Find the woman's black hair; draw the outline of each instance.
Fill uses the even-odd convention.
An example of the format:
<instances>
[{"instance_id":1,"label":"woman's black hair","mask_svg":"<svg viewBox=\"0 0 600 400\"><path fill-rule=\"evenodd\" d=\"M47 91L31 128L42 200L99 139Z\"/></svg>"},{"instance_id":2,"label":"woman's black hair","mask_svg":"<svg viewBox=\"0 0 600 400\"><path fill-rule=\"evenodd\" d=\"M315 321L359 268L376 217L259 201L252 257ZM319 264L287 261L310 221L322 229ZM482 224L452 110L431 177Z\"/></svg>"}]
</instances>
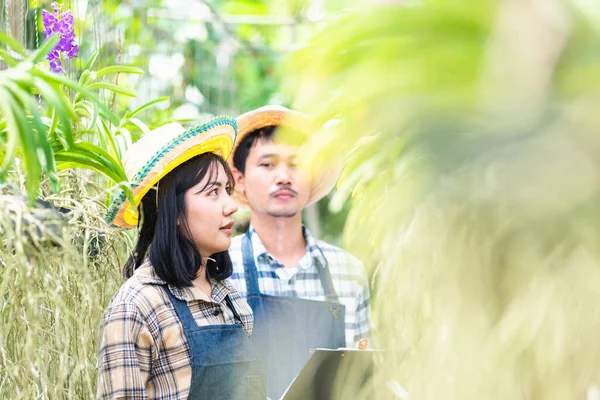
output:
<instances>
[{"instance_id":1,"label":"woman's black hair","mask_svg":"<svg viewBox=\"0 0 600 400\"><path fill-rule=\"evenodd\" d=\"M158 277L169 284L180 288L192 286L203 260L200 253L191 237L185 213L185 194L188 189L197 184L207 175L209 175L208 183L216 178L219 164L223 166L231 186L235 183L229 167L221 157L212 153L204 153L189 160L178 166L161 179L158 184L143 197L138 209L140 216L138 222L139 236L135 250L126 263L123 272L125 278L131 277L134 271L148 258ZM209 256L215 260L206 259L205 279L223 280L231 276L233 270L232 263L227 250Z\"/></svg>"}]
</instances>

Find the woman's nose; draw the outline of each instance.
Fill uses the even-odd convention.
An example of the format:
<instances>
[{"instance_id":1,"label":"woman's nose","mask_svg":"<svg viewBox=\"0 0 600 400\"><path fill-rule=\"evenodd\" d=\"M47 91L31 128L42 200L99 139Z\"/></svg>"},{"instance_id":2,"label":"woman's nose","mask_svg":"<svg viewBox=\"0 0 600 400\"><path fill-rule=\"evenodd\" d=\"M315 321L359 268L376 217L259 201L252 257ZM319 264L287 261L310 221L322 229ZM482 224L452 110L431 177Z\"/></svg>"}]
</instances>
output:
<instances>
[{"instance_id":1,"label":"woman's nose","mask_svg":"<svg viewBox=\"0 0 600 400\"><path fill-rule=\"evenodd\" d=\"M238 206L229 194L226 195L226 196L224 208L224 214L227 216L234 214L238 209Z\"/></svg>"}]
</instances>

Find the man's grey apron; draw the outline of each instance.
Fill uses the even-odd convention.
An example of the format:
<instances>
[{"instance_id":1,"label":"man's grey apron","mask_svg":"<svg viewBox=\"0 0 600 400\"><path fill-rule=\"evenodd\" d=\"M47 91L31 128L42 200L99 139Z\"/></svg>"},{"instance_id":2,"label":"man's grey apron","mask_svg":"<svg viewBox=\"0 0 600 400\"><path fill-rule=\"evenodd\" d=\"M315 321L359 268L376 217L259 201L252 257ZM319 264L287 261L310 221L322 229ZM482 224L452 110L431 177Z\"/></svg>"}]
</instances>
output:
<instances>
[{"instance_id":1,"label":"man's grey apron","mask_svg":"<svg viewBox=\"0 0 600 400\"><path fill-rule=\"evenodd\" d=\"M319 265L317 267L325 296L325 301L319 301L289 297L264 295L260 292L258 283L259 275L256 266L249 232L246 233L242 241L242 251L247 289L248 302L254 313L254 327L252 340L266 364L267 374L267 396L274 400L280 398L286 389L308 360L311 350L317 348L336 348L345 346L345 306L339 303L328 267Z\"/></svg>"}]
</instances>

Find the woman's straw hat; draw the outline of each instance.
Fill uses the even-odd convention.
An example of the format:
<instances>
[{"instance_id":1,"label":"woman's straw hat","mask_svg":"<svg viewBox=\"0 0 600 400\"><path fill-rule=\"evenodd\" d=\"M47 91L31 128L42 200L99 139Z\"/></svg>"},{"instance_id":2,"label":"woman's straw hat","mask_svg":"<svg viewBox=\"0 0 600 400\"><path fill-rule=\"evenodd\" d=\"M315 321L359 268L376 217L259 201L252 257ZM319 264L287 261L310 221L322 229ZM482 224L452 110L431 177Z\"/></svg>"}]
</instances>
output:
<instances>
[{"instance_id":1,"label":"woman's straw hat","mask_svg":"<svg viewBox=\"0 0 600 400\"><path fill-rule=\"evenodd\" d=\"M222 116L213 119L205 123L186 130L179 123L170 123L162 126L146 134L129 148L123 157L123 164L132 189L135 202L133 208L124 190L115 197L105 217L107 222L119 227L128 229L137 227L139 215L138 207L145 194L162 178L175 168L184 162L198 155L209 152L219 155L225 159L229 158L237 133L236 121L229 117Z\"/></svg>"},{"instance_id":2,"label":"woman's straw hat","mask_svg":"<svg viewBox=\"0 0 600 400\"><path fill-rule=\"evenodd\" d=\"M303 113L291 110L281 106L269 105L247 112L236 119L238 127L238 137L228 162L231 168L234 169L233 160L237 147L247 135L258 129L271 126L277 126L288 127L293 131L305 133L308 139L323 132L323 128L316 123L311 117ZM307 206L315 203L329 193L334 188L341 171L341 159L337 157L331 157L326 163L315 164L311 165L311 191ZM236 190L232 196L239 206L249 210L249 205L243 192Z\"/></svg>"}]
</instances>

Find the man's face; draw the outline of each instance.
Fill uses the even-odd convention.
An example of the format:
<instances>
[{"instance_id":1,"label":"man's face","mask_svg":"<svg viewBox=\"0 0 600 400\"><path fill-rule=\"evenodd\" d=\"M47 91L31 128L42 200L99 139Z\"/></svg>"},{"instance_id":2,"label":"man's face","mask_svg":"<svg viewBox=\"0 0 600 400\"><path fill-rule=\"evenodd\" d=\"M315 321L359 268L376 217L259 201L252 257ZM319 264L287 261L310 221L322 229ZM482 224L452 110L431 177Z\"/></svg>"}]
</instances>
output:
<instances>
[{"instance_id":1,"label":"man's face","mask_svg":"<svg viewBox=\"0 0 600 400\"><path fill-rule=\"evenodd\" d=\"M308 176L296 168L296 155L298 148L287 144L276 143L271 140L258 139L250 149L246 160L244 176L239 171L235 170L236 190L242 191L245 195L252 212L277 217L293 217L305 207L310 195L310 184Z\"/></svg>"}]
</instances>

